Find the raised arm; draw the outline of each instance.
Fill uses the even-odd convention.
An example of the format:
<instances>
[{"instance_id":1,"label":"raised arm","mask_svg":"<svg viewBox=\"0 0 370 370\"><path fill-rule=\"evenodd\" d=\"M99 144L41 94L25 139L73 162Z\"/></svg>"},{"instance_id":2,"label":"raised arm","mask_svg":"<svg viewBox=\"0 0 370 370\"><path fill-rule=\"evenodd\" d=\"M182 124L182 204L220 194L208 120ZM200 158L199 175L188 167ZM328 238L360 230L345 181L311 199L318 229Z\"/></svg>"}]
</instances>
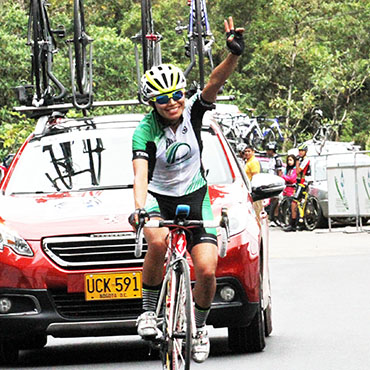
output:
<instances>
[{"instance_id":1,"label":"raised arm","mask_svg":"<svg viewBox=\"0 0 370 370\"><path fill-rule=\"evenodd\" d=\"M206 101L211 103L216 101L217 93L234 70L237 64L239 57L243 52L244 48L244 43L243 36L244 28L240 28L234 29L234 25L232 17L229 17L228 20L224 20L227 46L230 52L226 58L212 71L208 82L202 92L202 98Z\"/></svg>"}]
</instances>

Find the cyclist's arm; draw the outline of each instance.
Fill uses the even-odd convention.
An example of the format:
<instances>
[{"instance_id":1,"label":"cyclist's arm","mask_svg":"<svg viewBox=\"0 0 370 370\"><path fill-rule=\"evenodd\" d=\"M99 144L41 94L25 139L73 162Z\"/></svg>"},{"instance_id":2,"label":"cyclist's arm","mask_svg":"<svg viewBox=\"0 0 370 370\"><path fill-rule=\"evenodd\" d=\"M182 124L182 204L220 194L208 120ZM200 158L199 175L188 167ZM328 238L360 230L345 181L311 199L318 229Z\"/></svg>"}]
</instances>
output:
<instances>
[{"instance_id":1,"label":"cyclist's arm","mask_svg":"<svg viewBox=\"0 0 370 370\"><path fill-rule=\"evenodd\" d=\"M229 17L229 19L224 21L226 35L227 37L227 44L230 51L228 55L212 72L210 76L209 81L205 87L202 92L202 97L206 102L210 103L214 103L216 100L217 94L220 89L236 67L239 57L243 51L244 47L243 36L244 28L238 28L234 30L234 25L232 17Z\"/></svg>"},{"instance_id":2,"label":"cyclist's arm","mask_svg":"<svg viewBox=\"0 0 370 370\"><path fill-rule=\"evenodd\" d=\"M217 97L217 93L234 70L237 64L239 57L233 54L229 53L225 60L215 68L212 72L210 76L209 81L202 91L202 98L207 102L211 103L215 102Z\"/></svg>"},{"instance_id":3,"label":"cyclist's arm","mask_svg":"<svg viewBox=\"0 0 370 370\"><path fill-rule=\"evenodd\" d=\"M133 160L134 180L134 196L135 208L144 208L146 200L148 187L148 161L145 159L139 158Z\"/></svg>"}]
</instances>

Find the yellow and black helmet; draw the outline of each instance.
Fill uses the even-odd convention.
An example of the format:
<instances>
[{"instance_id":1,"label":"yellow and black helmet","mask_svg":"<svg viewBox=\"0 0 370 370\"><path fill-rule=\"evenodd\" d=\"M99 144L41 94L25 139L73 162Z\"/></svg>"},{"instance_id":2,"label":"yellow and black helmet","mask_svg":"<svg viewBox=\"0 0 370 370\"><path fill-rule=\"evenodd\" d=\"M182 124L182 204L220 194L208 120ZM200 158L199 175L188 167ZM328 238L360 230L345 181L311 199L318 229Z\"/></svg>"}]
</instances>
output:
<instances>
[{"instance_id":1,"label":"yellow and black helmet","mask_svg":"<svg viewBox=\"0 0 370 370\"><path fill-rule=\"evenodd\" d=\"M144 101L148 101L153 98L160 95L180 89L184 89L186 86L186 80L184 75L182 71L177 67L171 64L161 64L157 66L154 66L144 74L141 80L141 93Z\"/></svg>"}]
</instances>

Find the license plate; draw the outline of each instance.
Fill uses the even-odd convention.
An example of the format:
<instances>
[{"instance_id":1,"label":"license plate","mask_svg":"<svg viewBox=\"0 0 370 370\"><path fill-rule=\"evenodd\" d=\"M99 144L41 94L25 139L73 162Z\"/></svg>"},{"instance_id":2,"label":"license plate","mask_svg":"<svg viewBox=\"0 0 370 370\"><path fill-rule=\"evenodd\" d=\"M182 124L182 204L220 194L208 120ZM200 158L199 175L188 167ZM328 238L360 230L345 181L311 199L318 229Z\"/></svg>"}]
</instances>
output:
<instances>
[{"instance_id":1,"label":"license plate","mask_svg":"<svg viewBox=\"0 0 370 370\"><path fill-rule=\"evenodd\" d=\"M123 299L133 299L142 297L141 280L142 275L141 272L116 272L112 273L85 274L85 300L100 300Z\"/></svg>"}]
</instances>

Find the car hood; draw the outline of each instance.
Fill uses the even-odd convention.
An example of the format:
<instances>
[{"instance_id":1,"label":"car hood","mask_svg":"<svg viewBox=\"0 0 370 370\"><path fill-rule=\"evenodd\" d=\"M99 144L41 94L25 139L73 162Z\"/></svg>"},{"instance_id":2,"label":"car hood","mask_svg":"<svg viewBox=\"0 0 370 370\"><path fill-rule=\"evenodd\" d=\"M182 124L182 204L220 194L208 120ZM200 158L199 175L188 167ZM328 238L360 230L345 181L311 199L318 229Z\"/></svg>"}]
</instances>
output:
<instances>
[{"instance_id":1,"label":"car hood","mask_svg":"<svg viewBox=\"0 0 370 370\"><path fill-rule=\"evenodd\" d=\"M132 189L119 190L59 193L44 195L16 195L0 197L0 216L6 225L17 231L25 239L33 239L37 240L42 237L71 234L83 234L93 232L110 232L131 229L126 218L134 209Z\"/></svg>"},{"instance_id":2,"label":"car hood","mask_svg":"<svg viewBox=\"0 0 370 370\"><path fill-rule=\"evenodd\" d=\"M48 194L23 194L7 196L0 196L0 218L6 226L10 227L26 240L38 240L44 237L51 236L111 232L117 232L132 229L128 222L128 215L134 210L133 189L106 190L83 192L71 192ZM243 192L247 198L248 193L244 185L234 184L210 187L210 198L213 205L213 211L215 215L220 214L221 208L240 203L240 196Z\"/></svg>"}]
</instances>

